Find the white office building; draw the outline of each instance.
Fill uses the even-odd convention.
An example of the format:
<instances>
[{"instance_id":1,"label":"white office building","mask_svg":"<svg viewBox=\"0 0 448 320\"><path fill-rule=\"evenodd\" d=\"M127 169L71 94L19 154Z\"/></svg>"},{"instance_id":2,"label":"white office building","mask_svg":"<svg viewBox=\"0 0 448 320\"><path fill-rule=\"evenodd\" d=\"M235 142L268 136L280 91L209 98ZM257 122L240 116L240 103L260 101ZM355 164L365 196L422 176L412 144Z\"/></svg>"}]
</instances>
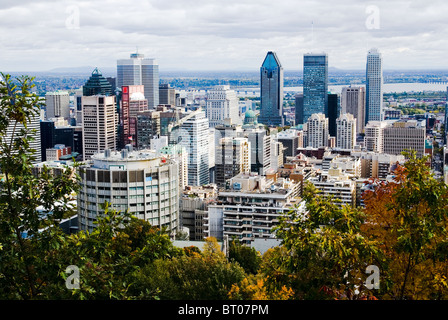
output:
<instances>
[{"instance_id":1,"label":"white office building","mask_svg":"<svg viewBox=\"0 0 448 320\"><path fill-rule=\"evenodd\" d=\"M210 141L209 122L203 111L201 111L182 123L179 130L180 140L179 144L187 149L188 157L188 185L198 186L208 184L210 179L209 166L209 145Z\"/></svg>"},{"instance_id":2,"label":"white office building","mask_svg":"<svg viewBox=\"0 0 448 320\"><path fill-rule=\"evenodd\" d=\"M117 87L120 88L125 85L144 85L144 95L148 102L148 108L155 108L159 103L159 68L157 60L154 59L144 58L144 54L135 53L131 54L129 59L121 59L117 60Z\"/></svg>"},{"instance_id":3,"label":"white office building","mask_svg":"<svg viewBox=\"0 0 448 320\"><path fill-rule=\"evenodd\" d=\"M70 97L68 91L58 91L54 92L48 92L45 94L46 112L46 119L54 118L58 117L62 117L67 120L70 118Z\"/></svg>"},{"instance_id":4,"label":"white office building","mask_svg":"<svg viewBox=\"0 0 448 320\"><path fill-rule=\"evenodd\" d=\"M83 130L82 134L83 140L83 154L84 160L88 160L93 155L106 149L115 150L117 146L117 139L116 135L118 122L118 114L116 111L116 103L115 96L93 95L95 96L82 96L82 126Z\"/></svg>"},{"instance_id":5,"label":"white office building","mask_svg":"<svg viewBox=\"0 0 448 320\"><path fill-rule=\"evenodd\" d=\"M224 124L224 119L231 119L232 123L236 124L240 124L242 123L241 119L239 115L239 100L234 90L231 90L229 85L221 85L207 91L206 96L206 107L205 109L207 118L209 119L209 123L210 127L214 127L218 125Z\"/></svg>"}]
</instances>

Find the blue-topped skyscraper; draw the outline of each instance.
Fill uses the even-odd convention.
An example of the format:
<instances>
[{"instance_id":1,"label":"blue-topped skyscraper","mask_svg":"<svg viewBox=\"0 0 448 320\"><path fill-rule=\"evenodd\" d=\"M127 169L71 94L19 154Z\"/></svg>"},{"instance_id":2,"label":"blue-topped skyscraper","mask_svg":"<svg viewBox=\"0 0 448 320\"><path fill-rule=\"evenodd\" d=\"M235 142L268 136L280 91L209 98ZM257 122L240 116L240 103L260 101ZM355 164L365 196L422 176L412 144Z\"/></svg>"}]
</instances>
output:
<instances>
[{"instance_id":1,"label":"blue-topped skyscraper","mask_svg":"<svg viewBox=\"0 0 448 320\"><path fill-rule=\"evenodd\" d=\"M261 100L260 114L257 121L265 125L283 126L284 122L283 111L283 68L275 52L269 51L266 56L260 69L261 77L261 94L260 92Z\"/></svg>"},{"instance_id":2,"label":"blue-topped skyscraper","mask_svg":"<svg viewBox=\"0 0 448 320\"><path fill-rule=\"evenodd\" d=\"M369 121L380 121L384 120L383 107L383 86L382 63L382 58L381 54L376 48L369 50L367 57L366 70L366 110L365 121L366 125Z\"/></svg>"},{"instance_id":3,"label":"blue-topped skyscraper","mask_svg":"<svg viewBox=\"0 0 448 320\"><path fill-rule=\"evenodd\" d=\"M328 57L326 53L317 54L309 53L304 55L303 66L303 116L302 120L305 124L310 116L315 113L322 113L328 116Z\"/></svg>"}]
</instances>

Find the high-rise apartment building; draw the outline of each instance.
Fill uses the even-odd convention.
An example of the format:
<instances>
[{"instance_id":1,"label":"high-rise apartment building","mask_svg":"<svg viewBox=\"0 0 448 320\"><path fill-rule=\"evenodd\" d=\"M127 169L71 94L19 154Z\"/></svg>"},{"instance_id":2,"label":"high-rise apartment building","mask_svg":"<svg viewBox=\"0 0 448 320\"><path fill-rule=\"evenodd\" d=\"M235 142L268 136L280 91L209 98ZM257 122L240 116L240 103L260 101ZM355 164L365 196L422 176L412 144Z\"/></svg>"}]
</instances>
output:
<instances>
[{"instance_id":1,"label":"high-rise apartment building","mask_svg":"<svg viewBox=\"0 0 448 320\"><path fill-rule=\"evenodd\" d=\"M313 148L326 147L328 144L329 133L328 132L328 120L323 113L316 113L311 115L308 119L306 124L307 126L307 138L308 142L307 146Z\"/></svg>"},{"instance_id":2,"label":"high-rise apartment building","mask_svg":"<svg viewBox=\"0 0 448 320\"><path fill-rule=\"evenodd\" d=\"M303 123L306 123L311 115L317 113L321 113L328 116L328 57L326 53L318 54L309 53L304 55L303 62Z\"/></svg>"},{"instance_id":3,"label":"high-rise apartment building","mask_svg":"<svg viewBox=\"0 0 448 320\"><path fill-rule=\"evenodd\" d=\"M188 157L188 185L198 186L208 184L210 179L209 166L209 122L203 111L201 111L182 123L179 132L180 141L179 144L187 149Z\"/></svg>"},{"instance_id":4,"label":"high-rise apartment building","mask_svg":"<svg viewBox=\"0 0 448 320\"><path fill-rule=\"evenodd\" d=\"M148 102L149 108L155 108L159 103L159 67L157 61L154 59L144 58L144 54L135 53L131 54L129 59L119 59L117 62L117 87L120 88L126 85L144 85L144 95Z\"/></svg>"},{"instance_id":5,"label":"high-rise apartment building","mask_svg":"<svg viewBox=\"0 0 448 320\"><path fill-rule=\"evenodd\" d=\"M158 156L152 152L133 151L131 146L120 151L106 150L91 156L92 162L81 166L79 172L81 179L80 183L81 187L78 193L77 201L79 224L80 230L92 231L95 226L96 217L104 212L102 206L107 200L113 209L123 212L127 210L138 218L148 221L151 225L163 227L172 232L176 231L178 226L179 204L178 165L171 160Z\"/></svg>"},{"instance_id":6,"label":"high-rise apartment building","mask_svg":"<svg viewBox=\"0 0 448 320\"><path fill-rule=\"evenodd\" d=\"M224 119L231 119L232 123L238 124L241 123L239 115L239 106L238 102L239 100L234 90L231 90L229 85L219 85L221 86L216 86L212 89L208 90L206 94L206 109L205 107L206 116L209 120L209 126L213 128L217 125L224 124Z\"/></svg>"},{"instance_id":7,"label":"high-rise apartment building","mask_svg":"<svg viewBox=\"0 0 448 320\"><path fill-rule=\"evenodd\" d=\"M356 143L356 126L357 122L353 115L347 113L343 113L337 120L336 147L340 149L349 149L349 150L353 149Z\"/></svg>"},{"instance_id":8,"label":"high-rise apartment building","mask_svg":"<svg viewBox=\"0 0 448 320\"><path fill-rule=\"evenodd\" d=\"M82 120L83 130L82 134L83 140L83 159L88 160L93 155L107 149L116 150L117 144L116 136L118 121L118 114L116 111L116 100L115 96L93 95L95 96L82 96Z\"/></svg>"},{"instance_id":9,"label":"high-rise apartment building","mask_svg":"<svg viewBox=\"0 0 448 320\"><path fill-rule=\"evenodd\" d=\"M374 48L369 51L367 56L366 71L366 104L365 121L366 125L369 121L380 121L384 120L383 107L383 83L382 60L382 55L378 50Z\"/></svg>"},{"instance_id":10,"label":"high-rise apartment building","mask_svg":"<svg viewBox=\"0 0 448 320\"><path fill-rule=\"evenodd\" d=\"M62 117L67 120L70 118L70 97L68 91L57 91L55 92L48 92L45 94L46 114L47 119L59 117Z\"/></svg>"},{"instance_id":11,"label":"high-rise apartment building","mask_svg":"<svg viewBox=\"0 0 448 320\"><path fill-rule=\"evenodd\" d=\"M257 121L265 125L283 126L284 122L283 107L283 68L275 52L269 51L266 56L260 69L261 82L261 91L260 95L261 97L260 114Z\"/></svg>"},{"instance_id":12,"label":"high-rise apartment building","mask_svg":"<svg viewBox=\"0 0 448 320\"><path fill-rule=\"evenodd\" d=\"M361 133L364 131L365 123L365 109L366 101L365 103L366 96L366 92L364 87L354 87L351 86L347 87L343 87L341 94L341 114L347 113L352 114L356 121L357 133Z\"/></svg>"}]
</instances>

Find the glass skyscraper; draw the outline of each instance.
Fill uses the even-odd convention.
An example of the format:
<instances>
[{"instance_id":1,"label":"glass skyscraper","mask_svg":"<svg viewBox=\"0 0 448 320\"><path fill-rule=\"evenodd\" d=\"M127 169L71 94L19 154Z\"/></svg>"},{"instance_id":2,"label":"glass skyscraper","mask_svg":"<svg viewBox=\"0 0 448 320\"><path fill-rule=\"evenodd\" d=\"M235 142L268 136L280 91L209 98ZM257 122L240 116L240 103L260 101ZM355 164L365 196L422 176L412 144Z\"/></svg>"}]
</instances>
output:
<instances>
[{"instance_id":1,"label":"glass skyscraper","mask_svg":"<svg viewBox=\"0 0 448 320\"><path fill-rule=\"evenodd\" d=\"M269 51L266 56L260 69L261 77L261 101L260 114L257 121L265 125L282 126L284 124L283 111L283 68L275 52Z\"/></svg>"},{"instance_id":2,"label":"glass skyscraper","mask_svg":"<svg viewBox=\"0 0 448 320\"><path fill-rule=\"evenodd\" d=\"M328 57L326 53L318 54L309 53L304 55L303 66L303 123L306 123L310 116L315 113L322 113L328 116L328 98L327 94L328 90Z\"/></svg>"},{"instance_id":3,"label":"glass skyscraper","mask_svg":"<svg viewBox=\"0 0 448 320\"><path fill-rule=\"evenodd\" d=\"M384 120L383 107L383 96L382 57L380 52L376 49L371 49L368 53L367 57L366 72L366 112L365 121L366 125L369 121L380 121Z\"/></svg>"},{"instance_id":4,"label":"glass skyscraper","mask_svg":"<svg viewBox=\"0 0 448 320\"><path fill-rule=\"evenodd\" d=\"M159 70L157 61L154 59L144 58L144 54L135 53L130 55L130 59L119 59L117 62L117 86L120 90L122 86L129 85L144 85L144 93L145 97L148 101L148 106L151 108L155 108L159 103Z\"/></svg>"}]
</instances>

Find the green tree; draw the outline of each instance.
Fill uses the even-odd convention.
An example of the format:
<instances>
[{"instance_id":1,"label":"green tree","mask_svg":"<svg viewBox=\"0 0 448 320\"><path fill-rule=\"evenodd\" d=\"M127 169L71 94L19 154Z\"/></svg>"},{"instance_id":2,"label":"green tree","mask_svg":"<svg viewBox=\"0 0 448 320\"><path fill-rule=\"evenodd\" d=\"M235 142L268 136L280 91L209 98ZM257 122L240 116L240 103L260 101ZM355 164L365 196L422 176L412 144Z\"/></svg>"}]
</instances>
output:
<instances>
[{"instance_id":1,"label":"green tree","mask_svg":"<svg viewBox=\"0 0 448 320\"><path fill-rule=\"evenodd\" d=\"M46 260L41 256L44 249L50 250L59 244L59 232L52 233L47 231L56 229L64 213L71 209L68 195L77 188L76 164L73 168L66 167L62 174L55 177L45 168L39 176L33 175L32 169L36 151L31 148L30 143L34 140L33 135L34 131L28 127L29 122L40 113L41 104L38 96L31 92L33 78L23 76L13 80L10 75L2 74L3 79L0 83L0 168L1 172L0 191L0 298L29 299L38 298L45 283L41 273L46 267ZM37 211L37 207L43 207L46 211L51 213L44 219ZM41 229L48 229L42 233ZM38 240L45 239L45 243Z\"/></svg>"},{"instance_id":2,"label":"green tree","mask_svg":"<svg viewBox=\"0 0 448 320\"><path fill-rule=\"evenodd\" d=\"M306 214L293 211L283 218L277 229L277 236L282 239L282 246L270 252L268 263L262 263L262 270L266 275L272 290L278 290L283 286L293 289L295 298L302 299L327 299L332 298L343 299L352 299L372 295L363 285L366 276L365 271L367 266L374 263L377 256L376 243L361 235L360 228L364 220L363 211L349 206L343 206L335 199L320 195L318 190L311 184L307 184L303 194L306 202Z\"/></svg>"},{"instance_id":3,"label":"green tree","mask_svg":"<svg viewBox=\"0 0 448 320\"><path fill-rule=\"evenodd\" d=\"M234 284L237 284L245 278L244 270L237 263L229 262L225 256L221 251L215 239L207 239L207 243L201 253L193 252L188 255L184 255L168 259L159 259L141 269L137 277L139 286L136 292L143 292L147 290L150 292L157 292L157 297L161 299L180 300L178 299L195 300L219 300L228 299L228 294Z\"/></svg>"},{"instance_id":4,"label":"green tree","mask_svg":"<svg viewBox=\"0 0 448 320\"><path fill-rule=\"evenodd\" d=\"M261 260L261 256L259 252L253 248L248 246L242 245L238 239L231 239L229 246L229 259L238 262L244 269L246 273L252 274L256 274L260 266Z\"/></svg>"}]
</instances>

